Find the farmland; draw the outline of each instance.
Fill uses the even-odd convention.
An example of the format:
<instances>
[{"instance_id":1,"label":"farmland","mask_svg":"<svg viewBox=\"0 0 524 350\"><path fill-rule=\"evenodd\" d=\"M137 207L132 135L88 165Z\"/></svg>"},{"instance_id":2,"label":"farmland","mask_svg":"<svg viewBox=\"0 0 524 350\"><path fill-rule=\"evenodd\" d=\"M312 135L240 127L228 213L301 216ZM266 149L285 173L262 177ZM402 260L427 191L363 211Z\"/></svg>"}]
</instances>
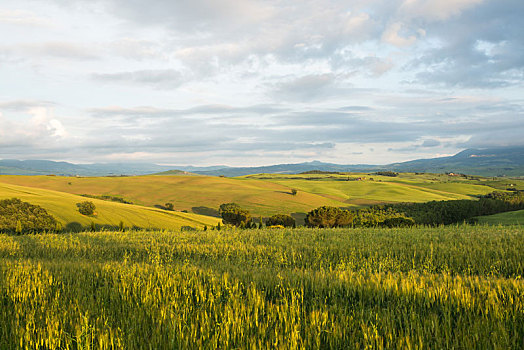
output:
<instances>
[{"instance_id":1,"label":"farmland","mask_svg":"<svg viewBox=\"0 0 524 350\"><path fill-rule=\"evenodd\" d=\"M364 174L338 175L293 175L262 174L235 178L184 175L166 176L105 177L88 177L80 178L49 176L0 176L0 183L40 188L73 194L106 195L119 196L136 204L151 207L171 202L177 210L186 210L190 212L216 215L216 210L221 203L235 202L257 215L269 216L279 213L294 214L298 217L317 207L324 205L351 208L381 203L404 202L424 202L434 200L472 199L476 196L494 191L494 187L505 189L504 182L480 178L473 180L468 180L435 174L400 174L397 178ZM298 189L296 197L290 193L292 189ZM351 179L366 178L362 181L346 181ZM521 188L524 181L520 181Z\"/></svg>"},{"instance_id":2,"label":"farmland","mask_svg":"<svg viewBox=\"0 0 524 350\"><path fill-rule=\"evenodd\" d=\"M478 217L478 222L482 224L503 225L524 225L524 209L519 211L514 211L485 216Z\"/></svg>"},{"instance_id":3,"label":"farmland","mask_svg":"<svg viewBox=\"0 0 524 350\"><path fill-rule=\"evenodd\" d=\"M90 216L80 215L75 204L84 201L85 197L45 189L0 183L0 199L7 198L19 198L24 201L43 207L60 222L67 229L74 226L83 227L93 224L101 226L110 226L117 227L121 220L127 227L178 229L184 226L199 227L216 225L219 220L215 218L191 213L172 212L148 207L111 202L95 199L88 199L96 205L96 215Z\"/></svg>"},{"instance_id":4,"label":"farmland","mask_svg":"<svg viewBox=\"0 0 524 350\"><path fill-rule=\"evenodd\" d=\"M212 230L196 232L151 231L95 232L14 236L0 235L0 348L189 348L482 348L515 349L524 347L524 265L524 231L518 227L462 226L432 228L377 229Z\"/></svg>"}]
</instances>

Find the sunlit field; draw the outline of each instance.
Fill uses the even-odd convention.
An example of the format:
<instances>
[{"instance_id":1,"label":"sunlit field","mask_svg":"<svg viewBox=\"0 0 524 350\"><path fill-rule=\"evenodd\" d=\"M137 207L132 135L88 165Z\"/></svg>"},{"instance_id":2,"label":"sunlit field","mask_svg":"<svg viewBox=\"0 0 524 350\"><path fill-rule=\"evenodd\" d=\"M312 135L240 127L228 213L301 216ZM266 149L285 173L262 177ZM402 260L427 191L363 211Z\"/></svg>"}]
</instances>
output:
<instances>
[{"instance_id":1,"label":"sunlit field","mask_svg":"<svg viewBox=\"0 0 524 350\"><path fill-rule=\"evenodd\" d=\"M512 349L524 348L524 230L520 227L461 226L431 228L391 229L315 229L213 230L192 232L144 231L28 235L18 236L0 235L0 348L92 349L96 348L155 349L188 348L289 348Z\"/></svg>"}]
</instances>

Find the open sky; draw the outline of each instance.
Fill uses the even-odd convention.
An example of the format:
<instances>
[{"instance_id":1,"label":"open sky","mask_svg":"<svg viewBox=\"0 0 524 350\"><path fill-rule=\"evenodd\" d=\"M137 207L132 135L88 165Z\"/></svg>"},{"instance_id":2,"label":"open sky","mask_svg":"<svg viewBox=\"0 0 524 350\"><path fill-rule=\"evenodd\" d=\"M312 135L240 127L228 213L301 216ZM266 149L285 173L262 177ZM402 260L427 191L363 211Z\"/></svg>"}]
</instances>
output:
<instances>
[{"instance_id":1,"label":"open sky","mask_svg":"<svg viewBox=\"0 0 524 350\"><path fill-rule=\"evenodd\" d=\"M520 0L241 0L0 0L0 158L66 160L74 163L132 161L187 165L260 165L318 160L346 164L381 164L426 157L449 155L466 148L524 144L524 1Z\"/></svg>"}]
</instances>

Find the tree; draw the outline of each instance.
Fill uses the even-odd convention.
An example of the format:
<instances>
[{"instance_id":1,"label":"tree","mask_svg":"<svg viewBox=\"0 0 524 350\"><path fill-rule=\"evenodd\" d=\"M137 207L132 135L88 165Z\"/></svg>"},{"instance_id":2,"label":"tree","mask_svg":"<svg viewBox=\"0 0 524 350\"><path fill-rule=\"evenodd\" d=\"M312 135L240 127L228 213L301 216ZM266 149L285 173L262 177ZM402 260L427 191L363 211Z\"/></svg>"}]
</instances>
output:
<instances>
[{"instance_id":1,"label":"tree","mask_svg":"<svg viewBox=\"0 0 524 350\"><path fill-rule=\"evenodd\" d=\"M399 216L400 217L393 217L385 219L382 223L382 226L393 228L391 227L410 227L415 225L415 221L411 218Z\"/></svg>"},{"instance_id":2,"label":"tree","mask_svg":"<svg viewBox=\"0 0 524 350\"><path fill-rule=\"evenodd\" d=\"M246 227L250 224L251 220L251 216L249 211L241 208L238 204L234 203L225 203L219 206L219 212L223 220L223 223L233 225L239 227Z\"/></svg>"},{"instance_id":3,"label":"tree","mask_svg":"<svg viewBox=\"0 0 524 350\"><path fill-rule=\"evenodd\" d=\"M292 217L288 215L284 214L278 214L270 217L267 221L267 226L273 226L280 225L286 227L293 227L295 224L295 219Z\"/></svg>"},{"instance_id":4,"label":"tree","mask_svg":"<svg viewBox=\"0 0 524 350\"><path fill-rule=\"evenodd\" d=\"M83 215L88 215L86 216L92 215L94 214L96 207L93 202L88 201L84 201L76 204L80 213Z\"/></svg>"},{"instance_id":5,"label":"tree","mask_svg":"<svg viewBox=\"0 0 524 350\"><path fill-rule=\"evenodd\" d=\"M351 224L353 220L353 216L351 212L336 207L324 206L315 209L309 212L306 217L306 222L307 226L314 227L319 227L326 228L335 227L346 226Z\"/></svg>"},{"instance_id":6,"label":"tree","mask_svg":"<svg viewBox=\"0 0 524 350\"><path fill-rule=\"evenodd\" d=\"M166 203L165 202L165 206L166 210L173 211L174 209L174 204L170 202Z\"/></svg>"},{"instance_id":7,"label":"tree","mask_svg":"<svg viewBox=\"0 0 524 350\"><path fill-rule=\"evenodd\" d=\"M119 231L123 232L125 230L125 226L123 221L120 221L119 224Z\"/></svg>"},{"instance_id":8,"label":"tree","mask_svg":"<svg viewBox=\"0 0 524 350\"><path fill-rule=\"evenodd\" d=\"M0 232L19 233L35 232L54 231L58 221L43 208L42 207L25 202L17 198L0 200Z\"/></svg>"},{"instance_id":9,"label":"tree","mask_svg":"<svg viewBox=\"0 0 524 350\"><path fill-rule=\"evenodd\" d=\"M292 195L295 196L297 195L298 191L297 189L292 189L291 192Z\"/></svg>"}]
</instances>

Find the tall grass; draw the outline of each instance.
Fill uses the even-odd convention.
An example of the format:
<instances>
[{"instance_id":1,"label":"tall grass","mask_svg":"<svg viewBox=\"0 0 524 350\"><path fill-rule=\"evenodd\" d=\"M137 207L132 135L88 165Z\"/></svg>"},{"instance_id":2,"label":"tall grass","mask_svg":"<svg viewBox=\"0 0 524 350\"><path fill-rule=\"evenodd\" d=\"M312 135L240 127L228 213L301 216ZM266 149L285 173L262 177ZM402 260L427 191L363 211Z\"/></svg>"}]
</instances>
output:
<instances>
[{"instance_id":1,"label":"tall grass","mask_svg":"<svg viewBox=\"0 0 524 350\"><path fill-rule=\"evenodd\" d=\"M439 228L326 230L318 229L182 232L102 232L58 235L0 236L0 348L146 349L207 348L383 348L414 349L431 348L498 349L524 348L524 230L519 227L488 227L455 226Z\"/></svg>"}]
</instances>

